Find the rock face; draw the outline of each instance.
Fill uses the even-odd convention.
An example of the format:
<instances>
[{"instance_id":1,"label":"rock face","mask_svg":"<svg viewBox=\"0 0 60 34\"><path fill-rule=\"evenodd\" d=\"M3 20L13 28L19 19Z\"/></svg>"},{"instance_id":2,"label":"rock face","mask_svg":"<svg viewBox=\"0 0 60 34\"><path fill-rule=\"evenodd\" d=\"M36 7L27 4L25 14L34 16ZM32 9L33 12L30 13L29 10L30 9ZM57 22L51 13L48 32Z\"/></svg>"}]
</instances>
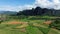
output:
<instances>
[{"instance_id":1,"label":"rock face","mask_svg":"<svg viewBox=\"0 0 60 34\"><path fill-rule=\"evenodd\" d=\"M60 15L60 10L57 10L53 13L58 16Z\"/></svg>"},{"instance_id":2,"label":"rock face","mask_svg":"<svg viewBox=\"0 0 60 34\"><path fill-rule=\"evenodd\" d=\"M20 11L16 14L19 15L52 15L59 16L60 12L60 10L49 9L45 8L36 7L35 9L27 10Z\"/></svg>"}]
</instances>

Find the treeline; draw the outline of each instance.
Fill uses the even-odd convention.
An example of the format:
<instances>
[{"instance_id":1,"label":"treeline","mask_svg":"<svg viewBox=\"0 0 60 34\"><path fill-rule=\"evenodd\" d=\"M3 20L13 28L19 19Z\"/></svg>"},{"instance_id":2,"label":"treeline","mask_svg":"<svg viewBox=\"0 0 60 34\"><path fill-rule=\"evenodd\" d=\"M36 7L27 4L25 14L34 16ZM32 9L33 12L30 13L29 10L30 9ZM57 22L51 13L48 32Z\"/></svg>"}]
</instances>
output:
<instances>
[{"instance_id":1,"label":"treeline","mask_svg":"<svg viewBox=\"0 0 60 34\"><path fill-rule=\"evenodd\" d=\"M25 15L30 16L41 15L49 15L53 16L54 15L58 16L60 14L60 10L49 9L45 8L37 7L35 9L33 8L29 10L26 10L20 11L16 14L19 15Z\"/></svg>"}]
</instances>

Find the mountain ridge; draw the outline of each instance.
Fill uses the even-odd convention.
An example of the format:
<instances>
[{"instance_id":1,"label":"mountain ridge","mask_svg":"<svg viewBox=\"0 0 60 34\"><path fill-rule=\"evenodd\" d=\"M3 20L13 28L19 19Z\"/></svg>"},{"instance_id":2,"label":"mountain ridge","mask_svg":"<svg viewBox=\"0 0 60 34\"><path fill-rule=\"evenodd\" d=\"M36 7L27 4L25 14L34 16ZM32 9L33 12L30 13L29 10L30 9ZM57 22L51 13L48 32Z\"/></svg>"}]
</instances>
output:
<instances>
[{"instance_id":1,"label":"mountain ridge","mask_svg":"<svg viewBox=\"0 0 60 34\"><path fill-rule=\"evenodd\" d=\"M31 10L26 10L20 11L16 14L19 15L33 15L31 16L36 15L53 15L58 16L59 15L60 17L59 13L60 15L60 10L50 9L38 7L34 8L36 9L32 8Z\"/></svg>"}]
</instances>

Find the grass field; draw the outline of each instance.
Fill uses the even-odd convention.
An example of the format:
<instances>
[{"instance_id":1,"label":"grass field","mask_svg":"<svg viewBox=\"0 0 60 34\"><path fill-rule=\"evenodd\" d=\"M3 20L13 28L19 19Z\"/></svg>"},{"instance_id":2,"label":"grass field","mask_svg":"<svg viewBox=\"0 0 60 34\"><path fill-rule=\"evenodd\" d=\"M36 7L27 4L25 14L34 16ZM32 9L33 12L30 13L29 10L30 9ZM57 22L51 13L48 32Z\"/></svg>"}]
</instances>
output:
<instances>
[{"instance_id":1,"label":"grass field","mask_svg":"<svg viewBox=\"0 0 60 34\"><path fill-rule=\"evenodd\" d=\"M55 18L51 18L47 16L43 17L37 16L29 16L28 18L18 19L13 19L5 21L0 24L0 34L60 34L60 31L53 28L49 28L49 25L51 21L51 19L53 19ZM45 18L46 19L41 19L41 18ZM48 17L48 18L47 19L47 17Z\"/></svg>"}]
</instances>

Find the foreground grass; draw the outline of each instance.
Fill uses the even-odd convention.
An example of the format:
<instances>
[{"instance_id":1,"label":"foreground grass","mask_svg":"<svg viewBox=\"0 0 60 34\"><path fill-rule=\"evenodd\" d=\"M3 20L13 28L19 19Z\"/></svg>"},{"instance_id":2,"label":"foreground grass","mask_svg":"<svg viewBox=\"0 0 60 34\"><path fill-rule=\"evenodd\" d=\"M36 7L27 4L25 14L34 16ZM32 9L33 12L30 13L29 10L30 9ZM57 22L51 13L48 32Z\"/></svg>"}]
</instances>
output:
<instances>
[{"instance_id":1,"label":"foreground grass","mask_svg":"<svg viewBox=\"0 0 60 34\"><path fill-rule=\"evenodd\" d=\"M26 26L24 31L23 29L25 28L15 28L18 26L22 26L20 25L8 25L8 27L6 23L6 25L2 24L0 26L0 34L60 34L59 31L60 33L60 31L57 30L56 32L56 29L53 29L41 27L39 26L40 27L36 26L34 26L30 25L32 26L28 25L27 28Z\"/></svg>"},{"instance_id":2,"label":"foreground grass","mask_svg":"<svg viewBox=\"0 0 60 34\"><path fill-rule=\"evenodd\" d=\"M38 15L36 19L36 16L33 16L31 17L31 16L27 18L24 18L24 19L12 19L8 21L5 21L0 24L0 34L60 34L60 33L59 33L60 31L52 28L50 28L48 27L49 25L43 24L47 20L43 19L43 20L39 19L40 17ZM23 24L6 24L6 23L11 23L12 21L16 21L16 22L24 22ZM29 22L27 24L24 23ZM44 18L44 17L41 17L41 18ZM45 16L46 19L47 17ZM32 18L33 17L33 18ZM34 17L35 17L35 18ZM38 18L38 19L37 18ZM49 19L49 18L48 19ZM52 18L51 18L52 19Z\"/></svg>"}]
</instances>

